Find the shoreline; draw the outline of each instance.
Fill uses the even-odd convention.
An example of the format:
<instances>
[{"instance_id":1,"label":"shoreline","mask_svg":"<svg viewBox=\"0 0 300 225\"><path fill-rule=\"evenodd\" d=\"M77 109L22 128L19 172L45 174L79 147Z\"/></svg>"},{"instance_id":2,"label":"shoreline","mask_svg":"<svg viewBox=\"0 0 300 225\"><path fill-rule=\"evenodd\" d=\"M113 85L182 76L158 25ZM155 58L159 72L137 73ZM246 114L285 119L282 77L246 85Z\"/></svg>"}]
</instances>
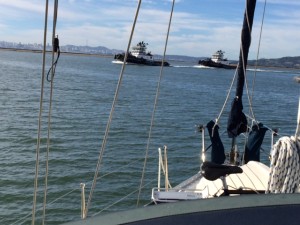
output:
<instances>
[{"instance_id":1,"label":"shoreline","mask_svg":"<svg viewBox=\"0 0 300 225\"><path fill-rule=\"evenodd\" d=\"M61 51L61 54L67 55L71 55L86 56L103 57L112 58L113 56L114 55L102 54L85 53L69 52L67 52ZM1 47L0 50L1 51L7 51L24 52L41 53L43 52L43 50L27 49L10 48L5 48ZM46 53L52 53L52 51L48 50L46 50Z\"/></svg>"},{"instance_id":2,"label":"shoreline","mask_svg":"<svg viewBox=\"0 0 300 225\"><path fill-rule=\"evenodd\" d=\"M85 56L87 57L88 56L106 58L113 58L114 56L115 55L103 54L88 53L72 52L62 52L61 50L61 54L66 55ZM300 70L300 68L296 67L292 67L276 66L263 66L257 65L259 66L251 65L247 65L247 68L253 69L257 68L258 69L264 68L269 69L277 69L296 70ZM0 51L7 51L24 52L41 53L44 51L42 50L28 49L10 48L6 48L0 47ZM52 51L47 50L46 53L52 53ZM173 59L171 59L168 61L177 61ZM186 62L188 62L187 60Z\"/></svg>"}]
</instances>

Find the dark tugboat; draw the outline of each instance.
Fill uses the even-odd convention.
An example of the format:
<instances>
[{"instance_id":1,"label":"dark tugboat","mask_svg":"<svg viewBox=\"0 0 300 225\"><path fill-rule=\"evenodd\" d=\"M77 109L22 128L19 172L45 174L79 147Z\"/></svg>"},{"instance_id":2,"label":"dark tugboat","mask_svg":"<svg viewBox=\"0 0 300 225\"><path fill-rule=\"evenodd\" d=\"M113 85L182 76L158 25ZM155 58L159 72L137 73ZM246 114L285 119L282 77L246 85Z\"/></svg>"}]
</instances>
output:
<instances>
[{"instance_id":1,"label":"dark tugboat","mask_svg":"<svg viewBox=\"0 0 300 225\"><path fill-rule=\"evenodd\" d=\"M148 43L146 43L142 41L143 42L139 42L136 46L132 47L132 51L128 53L127 61L127 64L136 64L154 66L161 66L161 63L163 63L159 60L154 60L153 55L152 56L151 52L146 52ZM112 63L122 64L124 62L125 54L126 53L122 53L120 54L116 54ZM168 66L171 65L167 62L164 62L164 66Z\"/></svg>"},{"instance_id":2,"label":"dark tugboat","mask_svg":"<svg viewBox=\"0 0 300 225\"><path fill-rule=\"evenodd\" d=\"M204 66L207 67L223 68L226 69L236 69L236 65L230 64L228 60L225 58L224 57L224 53L221 49L213 54L211 58L208 58L203 60L199 60L198 65Z\"/></svg>"}]
</instances>

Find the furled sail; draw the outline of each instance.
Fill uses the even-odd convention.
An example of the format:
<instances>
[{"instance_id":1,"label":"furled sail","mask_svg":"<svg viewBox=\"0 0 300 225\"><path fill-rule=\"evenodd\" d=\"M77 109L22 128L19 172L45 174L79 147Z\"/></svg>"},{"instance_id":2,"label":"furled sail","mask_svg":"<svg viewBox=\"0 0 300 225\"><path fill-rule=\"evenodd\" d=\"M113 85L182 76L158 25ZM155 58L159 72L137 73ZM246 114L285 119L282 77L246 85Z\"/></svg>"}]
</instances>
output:
<instances>
[{"instance_id":1,"label":"furled sail","mask_svg":"<svg viewBox=\"0 0 300 225\"><path fill-rule=\"evenodd\" d=\"M243 112L243 108L242 99L244 85L245 79L245 74L247 63L249 49L251 41L251 33L256 3L256 0L247 0L241 36L241 46L239 58L238 71L237 85L236 90L236 95L232 103L231 109L228 120L227 127L228 136L231 138L237 137L240 134L246 131L247 127L247 121L246 117Z\"/></svg>"}]
</instances>

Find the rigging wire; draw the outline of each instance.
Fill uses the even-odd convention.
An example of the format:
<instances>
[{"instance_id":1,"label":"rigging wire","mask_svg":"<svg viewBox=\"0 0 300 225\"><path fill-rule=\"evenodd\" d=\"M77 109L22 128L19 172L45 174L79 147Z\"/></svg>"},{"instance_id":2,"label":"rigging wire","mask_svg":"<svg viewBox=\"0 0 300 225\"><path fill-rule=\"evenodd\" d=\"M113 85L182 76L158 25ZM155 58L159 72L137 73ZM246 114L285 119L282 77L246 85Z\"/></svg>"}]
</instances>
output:
<instances>
[{"instance_id":1,"label":"rigging wire","mask_svg":"<svg viewBox=\"0 0 300 225\"><path fill-rule=\"evenodd\" d=\"M255 119L255 118L252 106L252 98L250 98L249 90L248 86L247 77L246 68L246 64L244 56L244 53L241 48L242 55L243 65L243 66L245 81L245 87L247 95L249 106L249 115L251 112L251 116ZM249 35L250 41L251 43L251 34L252 30L250 24L248 16L248 12L247 5L246 3L246 15L247 23L249 31ZM242 44L241 47L242 49Z\"/></svg>"},{"instance_id":2,"label":"rigging wire","mask_svg":"<svg viewBox=\"0 0 300 225\"><path fill-rule=\"evenodd\" d=\"M223 105L217 118L216 117L216 122L213 128L217 125L222 115L226 105L227 105L229 98L233 85L233 84L236 79L237 71L238 71L240 66L242 67L241 69L244 76L244 80L245 86L246 91L249 104L249 113L251 113L252 117L255 118L254 115L254 113L252 107L252 98L248 97L250 96L248 86L246 70L246 64L245 57L243 49L243 36L241 36L240 49L240 55L242 63L242 65L240 65L238 64L233 78L229 89L225 100ZM249 30L249 35L250 41L251 43L251 28L249 19L248 14L248 5L246 1L245 11L245 15L247 26ZM237 95L242 95L242 91L241 93L236 92L237 97L242 97ZM248 129L246 130L247 134L249 132ZM245 140L245 144L246 146L246 141L248 140Z\"/></svg>"},{"instance_id":3,"label":"rigging wire","mask_svg":"<svg viewBox=\"0 0 300 225\"><path fill-rule=\"evenodd\" d=\"M253 99L254 89L257 71L257 66L260 49L262 33L262 31L264 20L266 5L267 0L265 0L263 12L263 15L260 29L259 42L257 52L255 67L254 73L254 77L252 83L252 90L250 95L249 86L247 80L246 72L246 68L242 68L244 69L245 79L245 89L246 89L249 106L249 113L253 119L252 118L253 123L254 121L257 125L258 123L255 117L255 115L253 109ZM247 20L250 36L251 38L251 32L249 23L248 14L247 15ZM248 140L248 135L245 135L246 139L245 138L244 149L246 149L246 145ZM249 133L248 128L246 132ZM243 154L243 158L244 156L246 154ZM243 59L244 61L244 58ZM244 66L244 63L243 64Z\"/></svg>"},{"instance_id":4,"label":"rigging wire","mask_svg":"<svg viewBox=\"0 0 300 225\"><path fill-rule=\"evenodd\" d=\"M261 42L261 38L263 25L265 13L266 3L267 0L265 0L263 15L261 27L260 32L259 42L257 55L256 62L255 71L255 75L253 81L251 98L248 97L249 105L250 109L249 110L253 117L254 118L255 118L254 113L252 107L252 102L254 90L255 81L257 69L257 63L259 55L260 46ZM232 89L234 81L236 78L236 76L237 70L236 70L231 84L229 90L222 108L216 120L216 124L218 124L218 122L223 113L225 107L228 101L230 93ZM245 79L246 77L246 70L245 66L244 57L242 49L242 43L240 46L240 51L242 52L243 68L245 76ZM247 80L246 78L245 80L246 88L247 92L247 96L249 96L250 96L248 89L248 85ZM248 16L247 11L247 3L246 6L246 12L248 28L250 28ZM251 29L249 33L251 34ZM237 69L238 68L239 65L237 65Z\"/></svg>"},{"instance_id":5,"label":"rigging wire","mask_svg":"<svg viewBox=\"0 0 300 225\"><path fill-rule=\"evenodd\" d=\"M123 171L123 169L132 165L135 164L140 161L140 159L136 159L131 161L130 162L123 166L119 167L116 169L99 177L96 179L98 180L107 176L118 173L118 172ZM48 207L49 206L53 204L59 200L67 196L76 191L81 190L80 188L76 188L56 198L48 203ZM18 220L11 224L9 225L22 224L26 222L26 220L25 219L32 215L29 213ZM93 183L90 181L85 184ZM150 155L154 155L154 151L153 153ZM125 199L124 197L121 199ZM133 192L136 193L137 191ZM108 209L108 207L105 208ZM24 222L21 222L22 221Z\"/></svg>"},{"instance_id":6,"label":"rigging wire","mask_svg":"<svg viewBox=\"0 0 300 225\"><path fill-rule=\"evenodd\" d=\"M49 161L50 143L51 120L52 106L53 99L54 79L54 75L57 62L59 57L59 52L56 61L54 61L55 50L59 49L58 41L58 37L55 37L57 20L58 8L58 0L55 0L54 5L53 23L52 40L53 47L52 54L52 68L54 64L55 66L53 71L53 68L52 70L50 84L50 98L49 102L48 121L47 141L46 162L45 182L44 189L44 195L43 208L42 225L46 224L45 223L46 211L47 198L48 180ZM48 75L47 77L47 81L48 79Z\"/></svg>"},{"instance_id":7,"label":"rigging wire","mask_svg":"<svg viewBox=\"0 0 300 225\"><path fill-rule=\"evenodd\" d=\"M217 125L221 117L228 102L230 94L234 84L235 79L236 81L237 70L239 65L238 63L233 77L233 78L231 82L230 87L228 90L227 95L225 99L224 103L217 118L216 119L214 127Z\"/></svg>"},{"instance_id":8,"label":"rigging wire","mask_svg":"<svg viewBox=\"0 0 300 225\"><path fill-rule=\"evenodd\" d=\"M226 105L227 105L231 91L233 87L234 81L236 80L236 76L238 71L239 65L240 67L239 63L238 63L231 84L226 97L224 103L218 116L216 119L216 124L214 125L217 125L222 115ZM242 67L244 74L245 78L246 76L246 72L245 65L244 54L242 46L243 46L242 42L242 38L241 36L240 51L242 59ZM246 16L248 27L248 29L250 25L249 24L248 14L247 7L247 3L245 7L247 9L245 10ZM249 33L251 34L251 30Z\"/></svg>"},{"instance_id":9,"label":"rigging wire","mask_svg":"<svg viewBox=\"0 0 300 225\"><path fill-rule=\"evenodd\" d=\"M42 61L42 70L41 85L40 102L38 120L37 142L36 153L35 177L34 182L33 206L32 211L32 219L31 224L33 225L35 224L36 204L37 193L38 185L39 162L40 145L41 133L42 114L43 102L44 87L45 73L46 50L47 31L48 15L48 0L46 0L45 5L45 14L44 35L44 41Z\"/></svg>"},{"instance_id":10,"label":"rigging wire","mask_svg":"<svg viewBox=\"0 0 300 225\"><path fill-rule=\"evenodd\" d=\"M247 81L246 64L244 56L243 45L243 38L241 38L240 53L241 51L242 61L242 67L244 75L244 79L245 87L248 99L249 105L249 112L254 119L255 121L254 114L252 108L252 106L249 97L248 85ZM249 32L250 44L251 42L251 29L249 21L248 13L248 9L247 7L248 5L246 0L246 4L245 8L246 8L245 12L247 24L248 30L249 28ZM244 161L245 151L248 140L249 133L249 129L246 129L244 143L244 154L242 154L242 164Z\"/></svg>"},{"instance_id":11,"label":"rigging wire","mask_svg":"<svg viewBox=\"0 0 300 225\"><path fill-rule=\"evenodd\" d=\"M119 78L116 90L108 120L101 148L99 155L97 164L95 172L92 186L90 192L88 200L85 211L85 215L87 216L88 210L90 206L94 190L96 186L97 179L99 171L106 145L106 143L112 119L113 114L117 100L121 83L122 81L123 76L130 47L135 27L139 12L141 3L142 0L139 0L138 3L137 9L135 15L131 32L127 48L119 77Z\"/></svg>"},{"instance_id":12,"label":"rigging wire","mask_svg":"<svg viewBox=\"0 0 300 225\"><path fill-rule=\"evenodd\" d=\"M252 86L252 91L250 95L249 86L247 80L245 64L243 55L243 68L245 76L245 83L246 89L249 105L249 115L251 112L251 116L255 119L253 120L256 121L253 109L252 101L253 99L254 89L256 76L258 59L260 50L261 40L263 26L265 13L266 5L266 0L265 1L262 20L260 30L259 42L258 46L256 59L255 70ZM251 30L249 22L247 8L247 3L246 5L246 14L247 22L249 30L250 37L251 39Z\"/></svg>"},{"instance_id":13,"label":"rigging wire","mask_svg":"<svg viewBox=\"0 0 300 225\"><path fill-rule=\"evenodd\" d=\"M137 203L137 207L139 204L140 196L143 184L144 176L145 171L147 162L148 155L150 142L153 124L154 124L154 118L156 110L158 99L160 89L160 85L162 77L163 71L164 63L167 47L168 40L169 36L172 19L174 9L175 1L175 0L172 1L172 6L170 15L167 33L166 37L164 50L161 67L160 68L160 74L157 86L157 88L154 105L152 115L151 122L149 130L149 134L147 142L146 152L145 153L145 157L142 174L139 190L138 194Z\"/></svg>"},{"instance_id":14,"label":"rigging wire","mask_svg":"<svg viewBox=\"0 0 300 225\"><path fill-rule=\"evenodd\" d=\"M148 143L147 145L147 149L143 171L143 177L146 164L146 159L148 154L149 144L151 136L151 131L154 119L154 116L158 97L159 91L159 85L161 80L163 67L168 39L170 27L172 16L175 0L173 0L172 10L168 29L168 34L166 39L166 43L165 47L164 56L162 60L162 63L160 75L156 99L155 98L154 112L152 117ZM52 96L53 80L55 72L56 65L60 55L59 44L58 46L58 53L57 58L54 62L54 58L52 59L53 63L51 68L49 70L47 76L47 80L51 83L51 87L50 104L51 105L52 100ZM49 143L50 131L50 124L51 106L50 106L49 113L48 130L48 140L47 147L48 145L47 152L47 172L48 170L48 157L49 147L50 141ZM55 34L56 18L53 27L53 34ZM140 192L143 185L143 178L141 181L141 185L139 190L139 194L140 196ZM52 71L52 78L48 80L48 76L50 72L50 71ZM126 60L129 48L128 47L124 61ZM122 67L122 71L121 73L123 77L123 69L125 66L125 62ZM55 8L56 12L56 16L54 17L57 17L57 5L56 6ZM55 4L58 4L58 0L55 0ZM113 105L111 113L112 111L113 113L114 104ZM46 203L46 195L44 199ZM47 8L48 6L48 1L46 1L47 3ZM104 143L104 147L103 150L104 152L105 145ZM53 40L57 40L54 38L53 36ZM44 223L44 218L43 220L43 225ZM130 45L131 44L127 45L130 46ZM109 131L105 132L108 133L108 132ZM48 173L49 172L45 173L48 174ZM141 0L139 3L140 4ZM44 74L44 69L43 72ZM114 101L115 103L115 98ZM97 180L97 175L96 178Z\"/></svg>"},{"instance_id":15,"label":"rigging wire","mask_svg":"<svg viewBox=\"0 0 300 225\"><path fill-rule=\"evenodd\" d=\"M92 215L95 216L110 208L123 200L127 198L135 193L139 191L139 189L135 189L137 190L134 190L126 195L120 199L116 201L102 209L98 212ZM147 186L155 181L155 179L153 179L144 185L143 186L143 187Z\"/></svg>"},{"instance_id":16,"label":"rigging wire","mask_svg":"<svg viewBox=\"0 0 300 225\"><path fill-rule=\"evenodd\" d=\"M259 41L257 50L257 54L255 64L254 76L252 86L252 91L250 101L251 99L251 103L252 105L254 90L256 77L258 64L258 60L260 52L260 48L261 44L262 33L264 22L265 13L266 9L267 0L265 0L264 4L263 13L261 24L260 30Z\"/></svg>"},{"instance_id":17,"label":"rigging wire","mask_svg":"<svg viewBox=\"0 0 300 225\"><path fill-rule=\"evenodd\" d=\"M135 164L141 160L142 159L136 159L131 161L125 165L121 166L114 170L104 174L102 176L98 177L97 176L97 180L104 178L104 177L118 173L121 171L123 171L123 169ZM76 191L80 191L82 189L80 188L75 188L60 196L48 202L48 206L50 206L55 203L59 200L71 194ZM31 213L28 213L28 214L18 219L18 220L11 224L9 225L14 225L19 224L19 225L23 224L27 221L26 219L31 216ZM95 214L91 215L94 216L102 212L103 211L108 209L113 206L117 203L121 201L119 199L118 201L113 204L112 204L109 206L107 206L99 212ZM132 194L136 193L138 190L138 189L133 192L122 197L121 200L123 200L127 198ZM148 184L143 185L143 187L147 186L155 180L155 179L152 180L147 183ZM148 155L150 156L154 156L155 152L152 152ZM87 185L93 182L92 181L92 180L85 183ZM37 210L42 210L42 207L41 207ZM192 156L193 157L197 157L197 153L196 155Z\"/></svg>"}]
</instances>

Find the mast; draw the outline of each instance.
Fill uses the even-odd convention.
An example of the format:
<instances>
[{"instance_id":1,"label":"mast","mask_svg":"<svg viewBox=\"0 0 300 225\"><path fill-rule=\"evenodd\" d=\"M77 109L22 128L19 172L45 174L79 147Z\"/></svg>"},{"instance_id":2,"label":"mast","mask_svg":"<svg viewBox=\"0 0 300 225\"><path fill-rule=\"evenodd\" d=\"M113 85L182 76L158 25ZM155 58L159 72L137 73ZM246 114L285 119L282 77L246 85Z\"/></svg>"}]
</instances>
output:
<instances>
[{"instance_id":1,"label":"mast","mask_svg":"<svg viewBox=\"0 0 300 225\"><path fill-rule=\"evenodd\" d=\"M256 0L247 0L246 9L245 11L243 25L241 35L241 46L239 58L238 71L238 77L237 82L236 95L240 98L242 98L243 92L245 73L245 71L247 66L248 54L251 42L251 34L254 15L255 8L256 4Z\"/></svg>"},{"instance_id":2,"label":"mast","mask_svg":"<svg viewBox=\"0 0 300 225\"><path fill-rule=\"evenodd\" d=\"M242 98L245 79L245 73L247 65L248 54L251 41L251 33L256 3L256 0L246 0L246 7L244 15L244 18L241 35L241 43L239 59L237 84L236 91L236 95L232 103L231 109L228 120L227 127L228 136L234 139L240 134L246 131L247 127L247 120L245 115L242 110L243 110ZM233 140L233 144L236 142Z\"/></svg>"}]
</instances>

